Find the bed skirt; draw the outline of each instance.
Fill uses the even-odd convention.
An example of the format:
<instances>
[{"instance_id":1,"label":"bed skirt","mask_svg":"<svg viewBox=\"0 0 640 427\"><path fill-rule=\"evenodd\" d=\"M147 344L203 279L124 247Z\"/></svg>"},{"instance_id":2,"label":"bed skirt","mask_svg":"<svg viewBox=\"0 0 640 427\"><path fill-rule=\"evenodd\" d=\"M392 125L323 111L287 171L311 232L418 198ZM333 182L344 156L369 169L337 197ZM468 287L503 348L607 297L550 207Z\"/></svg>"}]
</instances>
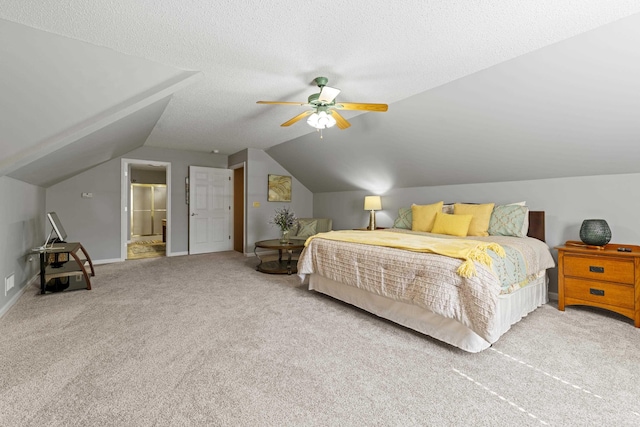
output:
<instances>
[{"instance_id":1,"label":"bed skirt","mask_svg":"<svg viewBox=\"0 0 640 427\"><path fill-rule=\"evenodd\" d=\"M512 293L500 296L498 300L498 317L496 339L492 342L487 341L458 321L444 317L421 307L398 301L331 280L317 274L311 274L309 280L309 289L322 293L360 308L378 316L427 335L470 352L479 352L489 347L514 324L540 306L548 302L548 278L544 271L539 278L525 287Z\"/></svg>"}]
</instances>

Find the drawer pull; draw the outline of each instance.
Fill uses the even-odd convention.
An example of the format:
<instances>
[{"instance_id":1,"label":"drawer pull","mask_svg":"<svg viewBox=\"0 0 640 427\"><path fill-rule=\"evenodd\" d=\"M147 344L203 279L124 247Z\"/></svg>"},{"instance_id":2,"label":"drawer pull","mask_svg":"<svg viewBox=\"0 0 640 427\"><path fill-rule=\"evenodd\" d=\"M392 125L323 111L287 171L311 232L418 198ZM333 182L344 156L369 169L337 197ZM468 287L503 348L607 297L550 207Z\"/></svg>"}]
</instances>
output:
<instances>
[{"instance_id":1,"label":"drawer pull","mask_svg":"<svg viewBox=\"0 0 640 427\"><path fill-rule=\"evenodd\" d=\"M605 291L603 290L592 288L590 288L590 294L599 296L603 296L605 295Z\"/></svg>"},{"instance_id":2,"label":"drawer pull","mask_svg":"<svg viewBox=\"0 0 640 427\"><path fill-rule=\"evenodd\" d=\"M604 267L590 266L589 269L590 272L597 273L604 273Z\"/></svg>"}]
</instances>

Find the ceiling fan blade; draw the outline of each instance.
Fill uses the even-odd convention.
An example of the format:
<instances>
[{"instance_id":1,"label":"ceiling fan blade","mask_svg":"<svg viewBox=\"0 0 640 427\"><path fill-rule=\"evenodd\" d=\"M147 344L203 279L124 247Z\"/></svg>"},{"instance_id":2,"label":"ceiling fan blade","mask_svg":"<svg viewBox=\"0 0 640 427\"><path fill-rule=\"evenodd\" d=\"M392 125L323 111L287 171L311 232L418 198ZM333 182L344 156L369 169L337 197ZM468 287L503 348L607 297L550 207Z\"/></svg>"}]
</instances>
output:
<instances>
[{"instance_id":1,"label":"ceiling fan blade","mask_svg":"<svg viewBox=\"0 0 640 427\"><path fill-rule=\"evenodd\" d=\"M255 103L260 104L269 104L288 105L292 105L303 106L308 105L308 103L296 102L290 102L270 101L258 101Z\"/></svg>"},{"instance_id":2,"label":"ceiling fan blade","mask_svg":"<svg viewBox=\"0 0 640 427\"><path fill-rule=\"evenodd\" d=\"M322 102L330 103L331 102L335 99L340 92L340 89L324 86L321 90L318 100Z\"/></svg>"},{"instance_id":3,"label":"ceiling fan blade","mask_svg":"<svg viewBox=\"0 0 640 427\"><path fill-rule=\"evenodd\" d=\"M364 111L385 112L388 110L388 104L362 103L353 103L341 102L335 104L335 108L345 110L359 110Z\"/></svg>"},{"instance_id":4,"label":"ceiling fan blade","mask_svg":"<svg viewBox=\"0 0 640 427\"><path fill-rule=\"evenodd\" d=\"M281 124L282 128L283 127L289 126L297 122L307 116L312 114L315 111L311 110L308 110L304 112Z\"/></svg>"},{"instance_id":5,"label":"ceiling fan blade","mask_svg":"<svg viewBox=\"0 0 640 427\"><path fill-rule=\"evenodd\" d=\"M351 124L341 115L336 111L332 109L331 114L334 118L336 121L336 125L341 129L345 129L351 126Z\"/></svg>"}]
</instances>

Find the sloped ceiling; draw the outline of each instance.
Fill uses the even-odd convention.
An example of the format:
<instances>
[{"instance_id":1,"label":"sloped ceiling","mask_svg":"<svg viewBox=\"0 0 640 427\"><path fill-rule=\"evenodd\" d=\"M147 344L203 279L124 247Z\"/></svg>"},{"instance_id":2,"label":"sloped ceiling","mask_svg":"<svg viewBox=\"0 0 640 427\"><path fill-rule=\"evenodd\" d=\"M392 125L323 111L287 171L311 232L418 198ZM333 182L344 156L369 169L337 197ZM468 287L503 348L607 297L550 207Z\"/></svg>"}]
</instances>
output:
<instances>
[{"instance_id":1,"label":"sloped ceiling","mask_svg":"<svg viewBox=\"0 0 640 427\"><path fill-rule=\"evenodd\" d=\"M311 134L273 147L266 151L314 192L325 192L364 189L380 194L390 188L509 181L562 177L631 173L640 173L640 20L639 14L489 68L393 104L388 113L363 115L352 120L360 131L356 133L324 131L324 138Z\"/></svg>"},{"instance_id":2,"label":"sloped ceiling","mask_svg":"<svg viewBox=\"0 0 640 427\"><path fill-rule=\"evenodd\" d=\"M6 175L37 185L48 186L143 145L165 108L172 93L187 84L197 76L198 72L182 70L120 53L4 20L0 20L0 39L4 40L0 47L0 92L2 96L0 104L0 137L2 144L0 155L0 175Z\"/></svg>"},{"instance_id":3,"label":"sloped ceiling","mask_svg":"<svg viewBox=\"0 0 640 427\"><path fill-rule=\"evenodd\" d=\"M626 44L608 71L601 66L590 75L589 51L579 56L572 51L543 54L575 36L589 38L592 29L627 28L625 18L640 13L638 0L578 0L522 2L408 1L399 5L384 0L318 3L310 0L257 1L247 2L192 0L120 1L4 0L0 13L6 24L23 23L26 40L32 31L47 32L61 44L48 52L13 37L7 38L13 62L8 71L0 61L0 85L11 76L2 91L13 89L11 100L0 98L0 113L23 112L17 123L9 113L0 130L0 139L12 148L0 158L0 172L11 173L96 131L85 122L113 109L124 114L109 120L110 125L172 94L171 100L145 141L144 145L232 154L248 147L265 149L313 191L335 191L353 188L424 185L491 180L513 180L550 175L608 173L599 161L601 143L617 124L616 134L638 135L635 128L617 114L625 104L630 112L636 105L622 88L615 80L627 78L622 71L637 65L637 47ZM301 112L300 108L256 105L257 100L304 101L316 88L311 85L314 76L327 75L331 86L342 88L341 101L390 103L389 113L344 114L353 126L343 131L331 128L320 142L314 131L302 122L284 129L278 125ZM525 163L547 147L562 148L562 144L579 149L582 171L575 165L567 172L563 161L538 162L538 171L509 165ZM598 52L610 53L606 45L616 50L622 37L614 31L600 35ZM132 110L121 106L149 91L161 95ZM582 110L561 119L573 106L584 103L593 105L585 117ZM584 88L590 82L600 85L590 98ZM40 66L45 60L47 73L22 73ZM614 71L608 86L597 73ZM52 111L59 113L61 120L41 120ZM451 172L445 165L457 164L467 172ZM616 159L608 170L630 166ZM485 167L471 167L462 159L474 159ZM141 113L140 129L149 125L149 117ZM105 150L116 143L108 138L100 144ZM607 108L596 108L604 96ZM119 88L121 82L130 82L127 90ZM37 182L52 182L41 175ZM191 79L200 70L202 79ZM56 145L49 141L58 134ZM22 137L21 145L12 145Z\"/></svg>"}]
</instances>

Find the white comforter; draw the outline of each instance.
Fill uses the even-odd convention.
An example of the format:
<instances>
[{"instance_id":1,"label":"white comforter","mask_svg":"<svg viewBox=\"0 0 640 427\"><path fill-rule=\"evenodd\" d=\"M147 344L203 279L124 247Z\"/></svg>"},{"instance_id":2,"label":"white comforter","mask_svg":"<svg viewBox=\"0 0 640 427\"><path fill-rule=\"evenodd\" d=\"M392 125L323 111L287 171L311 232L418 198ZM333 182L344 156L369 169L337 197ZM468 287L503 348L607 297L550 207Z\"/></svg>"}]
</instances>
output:
<instances>
[{"instance_id":1,"label":"white comforter","mask_svg":"<svg viewBox=\"0 0 640 427\"><path fill-rule=\"evenodd\" d=\"M489 342L494 343L500 335L497 326L497 301L503 287L497 273L502 267L494 260L494 269L477 264L477 276L469 278L460 277L456 272L462 261L458 259L434 254L414 252L399 249L323 239L319 236L312 240L302 253L298 262L298 273L303 279L305 275L315 273L335 281L403 302L417 305L448 318L457 320ZM501 238L499 242L503 247L509 246L508 239L514 239L518 246L530 239L536 249L526 250L526 262L527 276L533 278L555 265L547 246L538 240L527 238Z\"/></svg>"}]
</instances>

